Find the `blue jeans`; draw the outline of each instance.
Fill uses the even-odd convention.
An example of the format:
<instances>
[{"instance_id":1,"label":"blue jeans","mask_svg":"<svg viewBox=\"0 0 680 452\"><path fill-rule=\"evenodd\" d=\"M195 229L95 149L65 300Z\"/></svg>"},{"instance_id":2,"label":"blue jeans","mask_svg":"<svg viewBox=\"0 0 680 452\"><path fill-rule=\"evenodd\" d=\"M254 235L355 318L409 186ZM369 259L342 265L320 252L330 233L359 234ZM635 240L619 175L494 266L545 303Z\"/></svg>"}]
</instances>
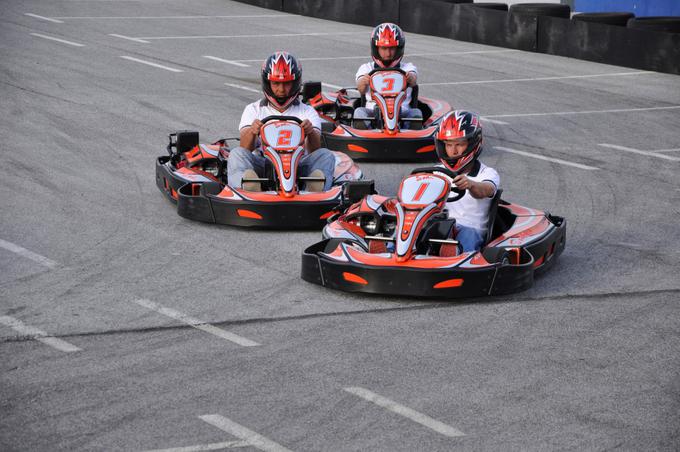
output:
<instances>
[{"instance_id":1,"label":"blue jeans","mask_svg":"<svg viewBox=\"0 0 680 452\"><path fill-rule=\"evenodd\" d=\"M455 227L456 233L456 239L460 244L463 250L463 252L478 251L484 243L485 238L483 231L474 228L461 225L456 223Z\"/></svg>"},{"instance_id":2,"label":"blue jeans","mask_svg":"<svg viewBox=\"0 0 680 452\"><path fill-rule=\"evenodd\" d=\"M238 147L230 151L227 170L228 174L228 184L233 187L240 188L242 184L243 173L248 169L252 169L257 173L259 177L263 177L265 173L265 164L267 159L263 156L261 150L257 149L252 152L242 147ZM324 186L324 191L329 190L332 185L335 166L335 156L331 151L325 148L320 148L301 158L298 166L299 176L309 176L314 170L318 169L322 171L326 179Z\"/></svg>"}]
</instances>

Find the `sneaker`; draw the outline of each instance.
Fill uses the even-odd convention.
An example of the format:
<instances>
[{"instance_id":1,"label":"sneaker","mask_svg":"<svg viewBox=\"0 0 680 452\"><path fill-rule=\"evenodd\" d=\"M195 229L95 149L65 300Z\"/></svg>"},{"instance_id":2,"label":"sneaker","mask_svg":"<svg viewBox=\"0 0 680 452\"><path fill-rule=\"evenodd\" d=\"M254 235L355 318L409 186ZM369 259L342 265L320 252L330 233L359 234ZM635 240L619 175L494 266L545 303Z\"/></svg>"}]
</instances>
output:
<instances>
[{"instance_id":1,"label":"sneaker","mask_svg":"<svg viewBox=\"0 0 680 452\"><path fill-rule=\"evenodd\" d=\"M262 191L261 182L257 181L251 182L242 182L242 188L247 191L254 191L258 192ZM255 171L251 169L247 169L243 174L242 179L255 179L260 178Z\"/></svg>"},{"instance_id":2,"label":"sneaker","mask_svg":"<svg viewBox=\"0 0 680 452\"><path fill-rule=\"evenodd\" d=\"M318 169L312 171L309 177L319 178L323 178L323 181L307 181L305 185L306 190L312 192L322 192L324 188L325 182L325 177L322 171Z\"/></svg>"}]
</instances>

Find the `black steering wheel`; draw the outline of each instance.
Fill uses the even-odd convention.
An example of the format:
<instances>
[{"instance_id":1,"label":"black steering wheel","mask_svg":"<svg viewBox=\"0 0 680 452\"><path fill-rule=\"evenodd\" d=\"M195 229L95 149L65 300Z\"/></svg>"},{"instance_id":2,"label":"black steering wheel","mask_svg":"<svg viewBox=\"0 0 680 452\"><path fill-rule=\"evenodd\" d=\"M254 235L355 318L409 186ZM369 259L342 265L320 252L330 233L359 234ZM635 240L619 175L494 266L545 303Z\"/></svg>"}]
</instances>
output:
<instances>
[{"instance_id":1,"label":"black steering wheel","mask_svg":"<svg viewBox=\"0 0 680 452\"><path fill-rule=\"evenodd\" d=\"M402 69L397 67L392 68L388 68L378 67L373 69L367 74L370 76L378 72L395 71L400 73L406 76L406 72Z\"/></svg>"},{"instance_id":2,"label":"black steering wheel","mask_svg":"<svg viewBox=\"0 0 680 452\"><path fill-rule=\"evenodd\" d=\"M410 174L425 173L433 173L438 172L444 174L452 179L459 175L457 172L445 167L431 166L433 167L423 167L412 170ZM459 200L466 194L467 190L452 186L451 192L457 194L454 196L452 196L447 199L447 202L454 202Z\"/></svg>"},{"instance_id":3,"label":"black steering wheel","mask_svg":"<svg viewBox=\"0 0 680 452\"><path fill-rule=\"evenodd\" d=\"M276 120L289 121L293 121L301 125L302 121L300 118L294 116L278 115L271 115L266 117L261 120L262 124L264 124L270 121Z\"/></svg>"}]
</instances>

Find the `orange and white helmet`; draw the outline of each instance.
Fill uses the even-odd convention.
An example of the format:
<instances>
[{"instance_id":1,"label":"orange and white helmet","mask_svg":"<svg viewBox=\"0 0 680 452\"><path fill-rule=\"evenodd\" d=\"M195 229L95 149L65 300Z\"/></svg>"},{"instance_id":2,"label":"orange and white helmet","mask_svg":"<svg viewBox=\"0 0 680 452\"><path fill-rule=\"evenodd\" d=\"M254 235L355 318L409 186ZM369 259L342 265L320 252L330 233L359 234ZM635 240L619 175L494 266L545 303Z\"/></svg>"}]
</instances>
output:
<instances>
[{"instance_id":1,"label":"orange and white helmet","mask_svg":"<svg viewBox=\"0 0 680 452\"><path fill-rule=\"evenodd\" d=\"M405 44L405 37L400 27L392 23L382 23L374 28L371 37L371 52L374 62L380 67L384 68L397 66L403 57ZM394 59L386 61L381 58L378 51L378 47L396 47L397 50Z\"/></svg>"},{"instance_id":2,"label":"orange and white helmet","mask_svg":"<svg viewBox=\"0 0 680 452\"><path fill-rule=\"evenodd\" d=\"M478 158L482 150L482 128L478 115L467 111L459 110L448 112L441 120L435 138L435 146L437 154L440 160L445 166L454 171L459 172L463 171ZM445 140L459 140L465 139L469 142L464 153L455 157L449 157L446 151Z\"/></svg>"},{"instance_id":3,"label":"orange and white helmet","mask_svg":"<svg viewBox=\"0 0 680 452\"><path fill-rule=\"evenodd\" d=\"M279 110L284 110L298 97L301 88L302 68L294 56L282 51L277 51L266 59L261 70L262 88L265 96L272 105ZM288 96L282 98L275 96L271 88L271 81L282 82L294 82Z\"/></svg>"}]
</instances>

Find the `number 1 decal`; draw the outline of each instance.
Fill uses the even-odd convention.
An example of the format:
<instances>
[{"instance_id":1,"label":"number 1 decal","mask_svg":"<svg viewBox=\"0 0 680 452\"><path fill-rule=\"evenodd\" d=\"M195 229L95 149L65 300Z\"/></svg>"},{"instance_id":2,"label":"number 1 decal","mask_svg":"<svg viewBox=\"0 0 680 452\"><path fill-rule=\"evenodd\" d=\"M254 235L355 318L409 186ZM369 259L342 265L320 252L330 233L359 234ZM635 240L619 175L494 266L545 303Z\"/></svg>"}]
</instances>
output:
<instances>
[{"instance_id":1,"label":"number 1 decal","mask_svg":"<svg viewBox=\"0 0 680 452\"><path fill-rule=\"evenodd\" d=\"M276 146L291 146L292 131L288 129L289 130L285 129L279 131L277 142Z\"/></svg>"},{"instance_id":2,"label":"number 1 decal","mask_svg":"<svg viewBox=\"0 0 680 452\"><path fill-rule=\"evenodd\" d=\"M419 187L416 193L413 198L413 201L419 201L422 197L426 190L429 185L429 183L422 183Z\"/></svg>"}]
</instances>

